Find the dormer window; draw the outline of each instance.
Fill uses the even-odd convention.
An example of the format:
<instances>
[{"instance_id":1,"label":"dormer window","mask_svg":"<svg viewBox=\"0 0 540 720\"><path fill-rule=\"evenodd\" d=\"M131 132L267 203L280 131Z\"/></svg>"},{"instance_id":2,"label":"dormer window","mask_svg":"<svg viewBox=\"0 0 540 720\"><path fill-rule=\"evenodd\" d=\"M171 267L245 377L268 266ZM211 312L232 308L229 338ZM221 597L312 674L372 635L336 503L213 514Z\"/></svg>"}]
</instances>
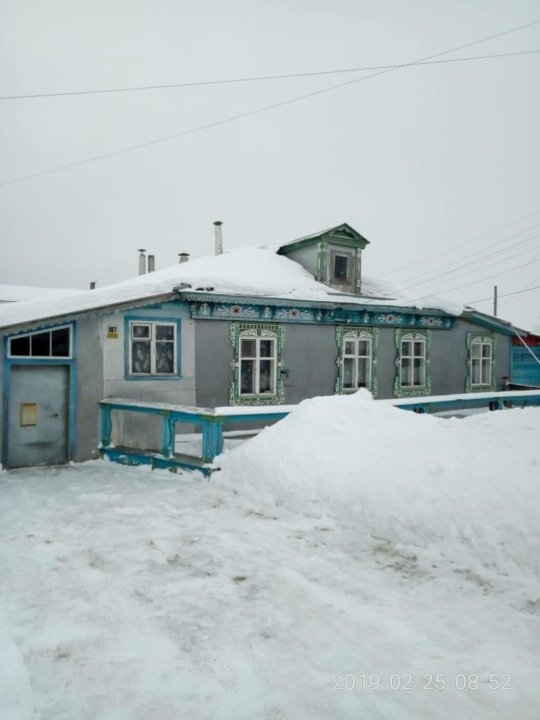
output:
<instances>
[{"instance_id":1,"label":"dormer window","mask_svg":"<svg viewBox=\"0 0 540 720\"><path fill-rule=\"evenodd\" d=\"M306 269L320 282L341 293L361 295L361 253L368 243L366 239L346 223L311 235L305 236L280 247L278 252L299 263Z\"/></svg>"},{"instance_id":2,"label":"dormer window","mask_svg":"<svg viewBox=\"0 0 540 720\"><path fill-rule=\"evenodd\" d=\"M346 255L334 254L334 280L340 281L347 282L349 275L349 257Z\"/></svg>"}]
</instances>

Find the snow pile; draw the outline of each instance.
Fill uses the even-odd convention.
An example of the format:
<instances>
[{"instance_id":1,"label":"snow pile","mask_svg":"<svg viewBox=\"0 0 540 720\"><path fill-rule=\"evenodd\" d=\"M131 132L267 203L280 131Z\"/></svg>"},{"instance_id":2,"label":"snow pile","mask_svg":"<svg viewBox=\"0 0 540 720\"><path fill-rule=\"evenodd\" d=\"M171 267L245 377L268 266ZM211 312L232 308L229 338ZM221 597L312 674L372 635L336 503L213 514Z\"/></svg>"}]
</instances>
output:
<instances>
[{"instance_id":1,"label":"snow pile","mask_svg":"<svg viewBox=\"0 0 540 720\"><path fill-rule=\"evenodd\" d=\"M0 704L2 720L26 720L32 717L33 711L32 707L30 685L27 671L20 651L11 638L5 618L0 608L0 645L1 651L0 674Z\"/></svg>"},{"instance_id":2,"label":"snow pile","mask_svg":"<svg viewBox=\"0 0 540 720\"><path fill-rule=\"evenodd\" d=\"M445 419L408 412L374 401L366 390L351 396L323 397L305 401L284 420L262 432L259 436L217 460L223 471L220 480L251 498L295 511L337 515L341 521L355 522L364 529L366 537L409 548L427 563L451 562L476 573L540 573L539 554L524 552L538 534L540 418L540 409L533 408L484 414L462 419Z\"/></svg>"},{"instance_id":3,"label":"snow pile","mask_svg":"<svg viewBox=\"0 0 540 720\"><path fill-rule=\"evenodd\" d=\"M538 421L533 411L509 411L463 421L438 421L377 405L360 396L307 403L285 421L224 459L227 469L206 482L195 473L177 474L98 461L61 467L30 468L0 473L0 598L29 672L35 720L160 720L183 718L191 720L431 720L539 720L537 613L540 609L540 581L504 554L507 575L482 573L427 557L430 541L441 536L437 549L474 554L503 540L512 554L522 538L523 563L533 564L539 541L529 521L537 503L537 437L527 424ZM0 647L12 690L0 700L0 719L29 720L22 699L30 697L19 653L1 636ZM472 465L467 477L450 475L458 460L444 456L457 448L456 427L464 428L462 454ZM502 495L504 468L516 462L505 483L527 498ZM494 485L475 475L483 463L472 455L482 455ZM317 422L308 435L302 418ZM498 477L495 463L505 461Z\"/></svg>"}]
</instances>

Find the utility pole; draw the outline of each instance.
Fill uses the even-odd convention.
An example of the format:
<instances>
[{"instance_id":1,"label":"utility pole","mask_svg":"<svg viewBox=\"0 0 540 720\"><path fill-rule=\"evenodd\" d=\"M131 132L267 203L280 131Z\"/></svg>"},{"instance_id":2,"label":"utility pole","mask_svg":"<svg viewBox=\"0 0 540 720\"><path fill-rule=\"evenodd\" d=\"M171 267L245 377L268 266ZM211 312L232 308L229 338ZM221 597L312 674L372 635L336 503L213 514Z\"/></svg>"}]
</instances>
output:
<instances>
[{"instance_id":1,"label":"utility pole","mask_svg":"<svg viewBox=\"0 0 540 720\"><path fill-rule=\"evenodd\" d=\"M498 309L497 304L498 306L498 287L496 284L494 287L493 309L493 314L496 318Z\"/></svg>"}]
</instances>

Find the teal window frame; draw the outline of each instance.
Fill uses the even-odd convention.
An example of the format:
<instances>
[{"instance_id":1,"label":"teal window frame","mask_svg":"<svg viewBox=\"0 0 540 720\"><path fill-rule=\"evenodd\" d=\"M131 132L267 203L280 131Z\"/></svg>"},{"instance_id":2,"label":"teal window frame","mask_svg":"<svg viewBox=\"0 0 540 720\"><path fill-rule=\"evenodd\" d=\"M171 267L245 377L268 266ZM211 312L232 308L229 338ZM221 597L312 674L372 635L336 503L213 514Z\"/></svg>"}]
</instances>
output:
<instances>
[{"instance_id":1,"label":"teal window frame","mask_svg":"<svg viewBox=\"0 0 540 720\"><path fill-rule=\"evenodd\" d=\"M395 340L396 354L395 363L396 369L394 383L394 397L409 397L431 395L431 330L427 330L399 328L395 330ZM424 381L422 385L404 385L402 382L403 364L403 359L410 359L414 362L416 356L414 352L414 343L422 342L424 348L423 361L423 376ZM403 343L410 342L413 344L413 355L403 355Z\"/></svg>"},{"instance_id":2,"label":"teal window frame","mask_svg":"<svg viewBox=\"0 0 540 720\"><path fill-rule=\"evenodd\" d=\"M345 351L347 341L351 341L366 340L370 342L370 351L369 368L370 380L369 385L366 387L375 397L378 393L377 364L378 352L379 329L360 326L356 327L346 326L338 326L336 329L336 340L338 349L338 353L336 361L337 369L335 388L335 394L349 394L357 391L360 387L348 388L344 388L344 362L347 355Z\"/></svg>"},{"instance_id":3,"label":"teal window frame","mask_svg":"<svg viewBox=\"0 0 540 720\"><path fill-rule=\"evenodd\" d=\"M230 323L230 337L232 348L232 358L231 362L232 380L229 395L229 405L270 405L283 404L285 395L283 379L283 362L282 358L284 342L284 329L282 325L266 324ZM249 394L241 392L241 339L256 339L258 347L261 340L270 339L274 341L275 352L274 356L275 372L274 393L255 393Z\"/></svg>"}]
</instances>

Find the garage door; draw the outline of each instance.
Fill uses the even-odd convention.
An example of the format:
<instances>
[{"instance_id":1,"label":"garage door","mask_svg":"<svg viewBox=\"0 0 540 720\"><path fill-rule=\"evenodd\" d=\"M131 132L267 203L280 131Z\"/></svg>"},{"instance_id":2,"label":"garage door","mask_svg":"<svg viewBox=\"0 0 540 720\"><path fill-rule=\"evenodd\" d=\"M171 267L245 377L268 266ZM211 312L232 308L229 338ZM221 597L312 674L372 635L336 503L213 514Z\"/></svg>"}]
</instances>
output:
<instances>
[{"instance_id":1,"label":"garage door","mask_svg":"<svg viewBox=\"0 0 540 720\"><path fill-rule=\"evenodd\" d=\"M10 373L7 465L11 468L44 464L59 464L69 461L68 419L69 415L69 366L20 366L12 365Z\"/></svg>"}]
</instances>

